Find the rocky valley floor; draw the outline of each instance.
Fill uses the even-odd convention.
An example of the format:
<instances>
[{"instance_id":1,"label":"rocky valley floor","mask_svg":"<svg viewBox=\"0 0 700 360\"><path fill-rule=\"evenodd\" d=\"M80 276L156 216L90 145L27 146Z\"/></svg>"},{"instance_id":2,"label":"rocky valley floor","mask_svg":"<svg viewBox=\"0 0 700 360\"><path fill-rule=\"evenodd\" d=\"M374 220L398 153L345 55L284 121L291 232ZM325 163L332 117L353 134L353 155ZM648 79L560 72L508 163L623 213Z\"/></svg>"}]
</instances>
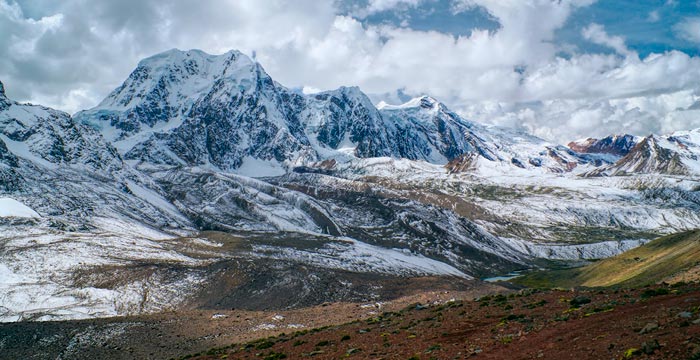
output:
<instances>
[{"instance_id":1,"label":"rocky valley floor","mask_svg":"<svg viewBox=\"0 0 700 360\"><path fill-rule=\"evenodd\" d=\"M179 358L192 353L205 352L214 347L224 347L234 343L240 343L275 335L313 329L376 317L387 311L398 311L414 303L443 304L460 299L470 299L487 294L505 292L506 288L474 281L451 280L430 277L399 280L384 283L385 300L368 302L338 302L287 310L245 310L237 308L210 310L205 309L167 312L150 315L67 321L29 321L0 324L0 359L162 359ZM284 299L270 299L270 303L285 303ZM255 306L259 308L272 307L261 303ZM280 293L274 296L281 297L286 296Z\"/></svg>"}]
</instances>

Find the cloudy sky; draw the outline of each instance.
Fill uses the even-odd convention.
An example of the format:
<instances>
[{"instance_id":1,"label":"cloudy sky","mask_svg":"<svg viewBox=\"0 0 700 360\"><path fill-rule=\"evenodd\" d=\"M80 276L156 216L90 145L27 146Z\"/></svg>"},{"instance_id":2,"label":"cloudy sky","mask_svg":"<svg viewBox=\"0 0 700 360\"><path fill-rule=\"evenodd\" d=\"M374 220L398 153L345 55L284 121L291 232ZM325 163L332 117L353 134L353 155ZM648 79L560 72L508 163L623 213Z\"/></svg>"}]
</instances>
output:
<instances>
[{"instance_id":1,"label":"cloudy sky","mask_svg":"<svg viewBox=\"0 0 700 360\"><path fill-rule=\"evenodd\" d=\"M140 59L171 48L200 49L217 55L233 48L255 56L273 78L287 86L310 92L335 88L342 85L358 85L374 99L395 103L416 95L430 94L471 120L521 128L547 139L562 142L578 138L624 132L639 135L669 132L700 127L700 0L333 0L113 0L0 0L0 80L5 83L10 98L42 104L71 112L94 106L129 75Z\"/></svg>"}]
</instances>

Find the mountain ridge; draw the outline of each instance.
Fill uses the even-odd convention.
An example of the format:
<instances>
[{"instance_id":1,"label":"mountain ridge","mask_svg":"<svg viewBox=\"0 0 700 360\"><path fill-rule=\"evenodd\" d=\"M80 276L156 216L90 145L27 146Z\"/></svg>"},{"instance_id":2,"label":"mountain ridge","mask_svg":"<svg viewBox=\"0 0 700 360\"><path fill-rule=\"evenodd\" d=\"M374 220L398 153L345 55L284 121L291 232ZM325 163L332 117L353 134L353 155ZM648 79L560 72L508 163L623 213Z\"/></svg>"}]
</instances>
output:
<instances>
[{"instance_id":1,"label":"mountain ridge","mask_svg":"<svg viewBox=\"0 0 700 360\"><path fill-rule=\"evenodd\" d=\"M106 138L114 141L126 159L169 165L210 166L227 171L234 171L242 167L246 161L256 164L261 161L283 173L296 166L305 166L323 160L346 161L354 157L361 158L388 156L444 164L471 153L490 161L506 162L519 167L541 167L557 172L567 172L580 165L610 161L608 156L591 159L591 155L580 155L532 136L501 128L490 128L465 120L433 98L426 96L415 98L402 105L382 105L376 108L358 87L345 87L309 95L302 95L285 87L271 79L260 65L239 52L233 51L220 55L210 55L197 50L185 51L171 50L141 61L128 79L95 108L77 113L76 119L101 130ZM512 137L518 138L519 143L513 143Z\"/></svg>"},{"instance_id":2,"label":"mountain ridge","mask_svg":"<svg viewBox=\"0 0 700 360\"><path fill-rule=\"evenodd\" d=\"M424 128L427 124L385 119L365 94L355 87L346 87L310 95L301 95L273 81L260 65L236 51L217 56L207 55L200 51L171 51L141 61L126 81L95 108L77 113L76 118L101 130L106 138L115 140L126 158L174 165L178 164L199 165L211 164L220 169L233 170L241 167L246 158L266 162L289 163L288 167L325 159L329 152L339 158L349 155L356 157L376 157L387 156L444 162L468 150L470 146L458 135L468 127L456 116L443 117L429 129ZM149 127L153 134L144 134L145 139L125 140L129 137L135 138L143 127ZM436 137L428 135L433 129L440 134ZM239 147L227 145L232 139ZM213 72L205 69L215 63ZM198 158L198 154L207 154L206 158Z\"/></svg>"},{"instance_id":3,"label":"mountain ridge","mask_svg":"<svg viewBox=\"0 0 700 360\"><path fill-rule=\"evenodd\" d=\"M653 134L644 138L631 148L627 154L618 161L614 163L595 170L585 175L596 176L606 176L627 175L631 173L638 173L642 174L655 173L674 175L684 175L688 176L700 174L700 138L700 128L688 131L682 131L662 136Z\"/></svg>"}]
</instances>

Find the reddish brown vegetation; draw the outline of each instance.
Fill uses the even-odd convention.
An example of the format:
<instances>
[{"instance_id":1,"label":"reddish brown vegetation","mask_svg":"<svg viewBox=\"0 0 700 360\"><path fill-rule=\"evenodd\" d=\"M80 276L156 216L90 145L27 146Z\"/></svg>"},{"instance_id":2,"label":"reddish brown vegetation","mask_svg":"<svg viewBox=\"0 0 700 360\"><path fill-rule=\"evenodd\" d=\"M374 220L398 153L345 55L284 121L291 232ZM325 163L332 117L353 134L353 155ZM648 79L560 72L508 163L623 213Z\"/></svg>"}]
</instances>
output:
<instances>
[{"instance_id":1,"label":"reddish brown vegetation","mask_svg":"<svg viewBox=\"0 0 700 360\"><path fill-rule=\"evenodd\" d=\"M551 291L533 292L526 290L516 294L488 296L474 301L456 301L438 305L412 305L401 311L384 313L376 317L343 325L279 336L236 345L195 356L198 359L294 359L310 357L316 359L356 358L361 359L457 359L473 357L477 359L687 359L700 358L700 288L696 285L682 285L673 288L659 287L631 290L579 291Z\"/></svg>"}]
</instances>

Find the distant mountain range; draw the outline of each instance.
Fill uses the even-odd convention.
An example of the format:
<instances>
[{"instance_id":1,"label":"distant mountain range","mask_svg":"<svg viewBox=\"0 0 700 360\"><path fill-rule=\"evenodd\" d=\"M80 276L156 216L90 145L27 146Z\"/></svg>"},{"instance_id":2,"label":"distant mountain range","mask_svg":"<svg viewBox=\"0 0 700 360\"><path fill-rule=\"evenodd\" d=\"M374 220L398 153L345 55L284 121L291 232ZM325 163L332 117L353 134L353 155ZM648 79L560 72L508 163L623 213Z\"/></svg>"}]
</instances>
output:
<instances>
[{"instance_id":1,"label":"distant mountain range","mask_svg":"<svg viewBox=\"0 0 700 360\"><path fill-rule=\"evenodd\" d=\"M172 50L141 61L128 79L96 107L71 115L45 107L17 103L7 98L0 82L0 197L24 211L0 216L0 277L9 280L0 284L0 320L78 318L147 312L186 306L222 306L229 298L252 299L280 289L307 295L291 298L285 307L327 299L338 300L371 295L348 284L359 275L379 286L390 277L431 276L483 277L542 264L543 259L574 260L609 257L663 234L700 227L700 130L641 138L627 135L575 141L563 147L522 132L470 122L428 95L400 105L375 105L355 86L305 96L276 82L257 63L236 50L216 57L197 50ZM224 284L230 287L227 293L215 292ZM223 281L234 274L241 282Z\"/></svg>"}]
</instances>

